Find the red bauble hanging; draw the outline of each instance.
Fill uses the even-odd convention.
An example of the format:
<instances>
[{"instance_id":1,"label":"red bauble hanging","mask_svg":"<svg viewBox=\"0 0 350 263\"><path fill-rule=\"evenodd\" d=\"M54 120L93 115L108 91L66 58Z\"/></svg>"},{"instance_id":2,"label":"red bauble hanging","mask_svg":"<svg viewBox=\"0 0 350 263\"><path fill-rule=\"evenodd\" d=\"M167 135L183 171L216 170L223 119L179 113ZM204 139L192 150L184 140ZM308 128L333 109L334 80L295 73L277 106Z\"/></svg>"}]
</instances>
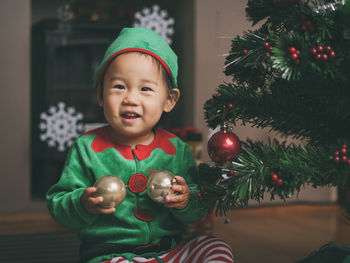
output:
<instances>
[{"instance_id":1,"label":"red bauble hanging","mask_svg":"<svg viewBox=\"0 0 350 263\"><path fill-rule=\"evenodd\" d=\"M241 143L237 135L232 132L225 130L216 133L209 139L207 149L209 155L214 162L221 164L228 162L233 161L236 157L241 151Z\"/></svg>"}]
</instances>

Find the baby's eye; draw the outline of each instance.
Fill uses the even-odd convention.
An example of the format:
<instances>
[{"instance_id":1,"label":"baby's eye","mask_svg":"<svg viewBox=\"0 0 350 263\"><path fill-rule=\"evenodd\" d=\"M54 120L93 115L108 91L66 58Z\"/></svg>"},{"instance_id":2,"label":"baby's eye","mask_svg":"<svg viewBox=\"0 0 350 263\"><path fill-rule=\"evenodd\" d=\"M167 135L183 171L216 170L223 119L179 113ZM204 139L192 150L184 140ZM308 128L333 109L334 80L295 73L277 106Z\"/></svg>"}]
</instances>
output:
<instances>
[{"instance_id":1,"label":"baby's eye","mask_svg":"<svg viewBox=\"0 0 350 263\"><path fill-rule=\"evenodd\" d=\"M120 84L116 85L115 84L114 88L119 89L124 89L126 88L122 85L118 85Z\"/></svg>"},{"instance_id":2,"label":"baby's eye","mask_svg":"<svg viewBox=\"0 0 350 263\"><path fill-rule=\"evenodd\" d=\"M142 86L141 91L151 91L152 89L148 87L143 87Z\"/></svg>"}]
</instances>

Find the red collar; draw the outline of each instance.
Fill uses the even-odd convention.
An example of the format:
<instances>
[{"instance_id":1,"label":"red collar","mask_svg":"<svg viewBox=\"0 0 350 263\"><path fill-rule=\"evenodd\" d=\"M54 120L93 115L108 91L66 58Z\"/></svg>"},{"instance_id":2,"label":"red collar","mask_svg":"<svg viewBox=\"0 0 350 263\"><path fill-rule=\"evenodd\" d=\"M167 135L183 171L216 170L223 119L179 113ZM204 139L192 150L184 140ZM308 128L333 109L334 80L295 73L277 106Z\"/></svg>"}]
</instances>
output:
<instances>
[{"instance_id":1,"label":"red collar","mask_svg":"<svg viewBox=\"0 0 350 263\"><path fill-rule=\"evenodd\" d=\"M143 160L148 158L154 149L158 148L163 150L166 154L171 155L176 155L176 150L174 146L168 138L174 138L178 137L171 133L159 128L155 128L155 137L152 142L148 145L136 145L135 149L132 149L130 146L119 144L114 143L110 137L107 130L108 126L105 126L89 131L82 135L96 135L96 136L91 145L92 150L97 153L101 152L110 148L115 148L118 152L122 154L125 159L132 160L134 159L133 152L139 161Z\"/></svg>"}]
</instances>

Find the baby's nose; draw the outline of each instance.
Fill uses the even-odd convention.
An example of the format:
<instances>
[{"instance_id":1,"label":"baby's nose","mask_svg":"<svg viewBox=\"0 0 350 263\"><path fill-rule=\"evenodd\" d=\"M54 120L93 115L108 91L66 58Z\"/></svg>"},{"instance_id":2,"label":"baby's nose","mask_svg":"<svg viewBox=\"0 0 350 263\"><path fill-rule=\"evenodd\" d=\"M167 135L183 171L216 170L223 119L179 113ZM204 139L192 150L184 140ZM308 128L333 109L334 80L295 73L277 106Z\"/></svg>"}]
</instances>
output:
<instances>
[{"instance_id":1,"label":"baby's nose","mask_svg":"<svg viewBox=\"0 0 350 263\"><path fill-rule=\"evenodd\" d=\"M138 104L139 99L138 98L138 94L134 91L129 91L125 94L123 102L126 104Z\"/></svg>"}]
</instances>

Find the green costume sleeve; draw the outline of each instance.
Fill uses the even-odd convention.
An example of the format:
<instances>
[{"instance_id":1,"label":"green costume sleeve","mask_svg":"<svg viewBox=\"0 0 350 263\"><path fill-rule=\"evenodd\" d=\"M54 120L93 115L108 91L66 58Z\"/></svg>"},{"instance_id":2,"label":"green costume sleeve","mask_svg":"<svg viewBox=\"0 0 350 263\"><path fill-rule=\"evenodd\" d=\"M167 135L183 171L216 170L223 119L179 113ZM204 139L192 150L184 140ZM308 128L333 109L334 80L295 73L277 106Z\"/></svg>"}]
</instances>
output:
<instances>
[{"instance_id":1,"label":"green costume sleeve","mask_svg":"<svg viewBox=\"0 0 350 263\"><path fill-rule=\"evenodd\" d=\"M207 212L205 209L201 209L200 202L197 195L198 191L198 185L196 184L198 176L198 173L195 162L191 153L189 146L186 143L184 149L182 153L178 151L179 157L179 164L181 168L179 176L182 176L185 180L190 190L190 200L188 204L184 209L180 209L172 208L171 211L174 216L180 221L185 224L193 223L200 220Z\"/></svg>"},{"instance_id":2,"label":"green costume sleeve","mask_svg":"<svg viewBox=\"0 0 350 263\"><path fill-rule=\"evenodd\" d=\"M74 229L79 229L85 227L93 222L98 216L98 215L88 213L82 205L81 201L81 196L85 188L90 187L92 184L90 177L89 172L85 167L77 143L74 143L72 146L67 158L63 172L59 181L49 189L46 198L49 211L52 216L56 221L64 226Z\"/></svg>"}]
</instances>

